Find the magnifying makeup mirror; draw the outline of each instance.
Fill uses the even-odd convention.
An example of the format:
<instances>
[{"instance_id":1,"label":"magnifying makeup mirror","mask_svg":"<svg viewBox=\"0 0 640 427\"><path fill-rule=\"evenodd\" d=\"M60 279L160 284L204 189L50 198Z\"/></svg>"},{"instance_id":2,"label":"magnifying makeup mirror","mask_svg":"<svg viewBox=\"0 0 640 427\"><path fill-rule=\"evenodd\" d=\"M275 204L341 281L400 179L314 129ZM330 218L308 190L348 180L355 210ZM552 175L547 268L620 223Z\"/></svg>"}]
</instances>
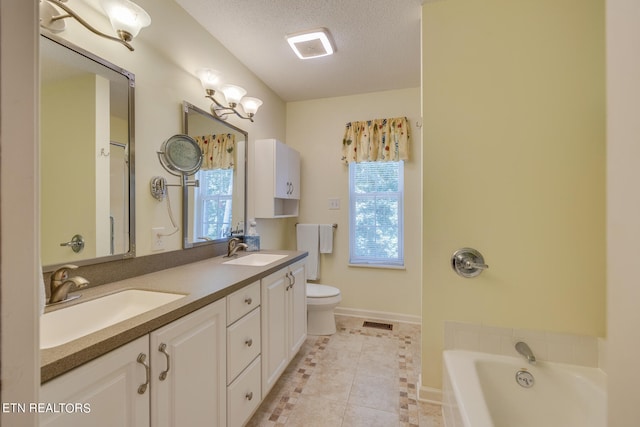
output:
<instances>
[{"instance_id":1,"label":"magnifying makeup mirror","mask_svg":"<svg viewBox=\"0 0 640 427\"><path fill-rule=\"evenodd\" d=\"M157 153L161 165L171 174L177 176L193 175L199 170L202 164L203 157L201 148L193 138L187 135L177 134L164 141L160 149Z\"/></svg>"}]
</instances>

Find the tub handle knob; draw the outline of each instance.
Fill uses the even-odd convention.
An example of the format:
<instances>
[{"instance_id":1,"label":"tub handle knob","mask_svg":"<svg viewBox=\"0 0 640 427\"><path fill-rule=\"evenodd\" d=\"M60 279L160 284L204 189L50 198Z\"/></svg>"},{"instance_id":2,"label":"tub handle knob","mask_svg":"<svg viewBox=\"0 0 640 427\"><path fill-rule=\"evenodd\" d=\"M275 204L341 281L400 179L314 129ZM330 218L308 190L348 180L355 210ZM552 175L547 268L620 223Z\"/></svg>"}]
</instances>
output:
<instances>
[{"instance_id":1,"label":"tub handle knob","mask_svg":"<svg viewBox=\"0 0 640 427\"><path fill-rule=\"evenodd\" d=\"M451 264L454 271L459 275L466 278L470 278L478 276L481 272L489 267L484 261L484 259L480 252L471 248L462 248L454 252L451 259Z\"/></svg>"}]
</instances>

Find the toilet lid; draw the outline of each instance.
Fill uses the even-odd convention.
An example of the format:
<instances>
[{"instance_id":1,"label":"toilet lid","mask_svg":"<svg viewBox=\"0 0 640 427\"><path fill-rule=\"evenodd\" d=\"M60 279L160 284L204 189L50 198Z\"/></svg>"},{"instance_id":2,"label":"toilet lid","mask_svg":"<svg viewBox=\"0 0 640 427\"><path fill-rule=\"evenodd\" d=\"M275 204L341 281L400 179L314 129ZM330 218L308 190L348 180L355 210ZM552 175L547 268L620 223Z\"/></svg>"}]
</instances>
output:
<instances>
[{"instance_id":1,"label":"toilet lid","mask_svg":"<svg viewBox=\"0 0 640 427\"><path fill-rule=\"evenodd\" d=\"M307 297L314 298L324 298L329 297L336 296L340 294L340 290L332 286L325 285L319 284L307 283L306 286L307 293Z\"/></svg>"}]
</instances>

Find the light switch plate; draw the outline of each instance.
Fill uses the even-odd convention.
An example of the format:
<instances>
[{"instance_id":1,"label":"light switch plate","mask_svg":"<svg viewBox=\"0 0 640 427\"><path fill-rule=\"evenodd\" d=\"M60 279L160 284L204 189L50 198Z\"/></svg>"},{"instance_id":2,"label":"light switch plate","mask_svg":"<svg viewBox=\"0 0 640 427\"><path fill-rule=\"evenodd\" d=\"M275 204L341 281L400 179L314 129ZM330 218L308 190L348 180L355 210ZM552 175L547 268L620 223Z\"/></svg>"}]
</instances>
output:
<instances>
[{"instance_id":1,"label":"light switch plate","mask_svg":"<svg viewBox=\"0 0 640 427\"><path fill-rule=\"evenodd\" d=\"M340 199L338 198L329 198L328 201L329 201L328 205L330 210L339 210L340 208Z\"/></svg>"}]
</instances>

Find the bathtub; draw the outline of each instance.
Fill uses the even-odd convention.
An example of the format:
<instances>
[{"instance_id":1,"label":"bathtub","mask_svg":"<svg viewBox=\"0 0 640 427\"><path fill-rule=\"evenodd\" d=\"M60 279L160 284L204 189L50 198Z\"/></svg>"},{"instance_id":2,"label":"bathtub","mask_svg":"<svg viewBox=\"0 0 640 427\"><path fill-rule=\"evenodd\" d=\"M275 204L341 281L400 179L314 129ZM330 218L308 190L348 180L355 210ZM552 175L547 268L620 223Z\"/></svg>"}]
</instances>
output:
<instances>
[{"instance_id":1,"label":"bathtub","mask_svg":"<svg viewBox=\"0 0 640 427\"><path fill-rule=\"evenodd\" d=\"M540 361L535 365L530 365L522 358L459 350L446 350L444 354L443 415L446 427L606 427L606 376L600 369L566 364ZM521 386L516 379L518 371L527 371L519 376L523 385L531 384L529 373L535 379L529 389Z\"/></svg>"}]
</instances>

